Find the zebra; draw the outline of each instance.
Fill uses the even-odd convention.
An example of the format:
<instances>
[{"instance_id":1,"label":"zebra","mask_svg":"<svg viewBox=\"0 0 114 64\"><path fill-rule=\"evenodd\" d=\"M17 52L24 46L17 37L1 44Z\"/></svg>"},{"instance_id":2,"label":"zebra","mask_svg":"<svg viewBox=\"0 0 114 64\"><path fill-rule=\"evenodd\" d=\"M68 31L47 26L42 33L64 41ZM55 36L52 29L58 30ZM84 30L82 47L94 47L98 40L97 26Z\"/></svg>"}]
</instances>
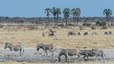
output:
<instances>
[{"instance_id":1,"label":"zebra","mask_svg":"<svg viewBox=\"0 0 114 64\"><path fill-rule=\"evenodd\" d=\"M53 36L57 36L55 35L56 31L50 31L48 34L49 38L51 36L52 37Z\"/></svg>"},{"instance_id":2,"label":"zebra","mask_svg":"<svg viewBox=\"0 0 114 64\"><path fill-rule=\"evenodd\" d=\"M106 32L103 33L106 35L110 34L106 31Z\"/></svg>"},{"instance_id":3,"label":"zebra","mask_svg":"<svg viewBox=\"0 0 114 64\"><path fill-rule=\"evenodd\" d=\"M42 43L35 45L37 46L37 50L38 52L40 48L43 49L47 56L48 56L47 50L51 50L49 51L52 52L52 57L54 55L54 51L55 51L53 44L47 44Z\"/></svg>"},{"instance_id":4,"label":"zebra","mask_svg":"<svg viewBox=\"0 0 114 64\"><path fill-rule=\"evenodd\" d=\"M80 55L84 55L83 58L85 61L88 61L88 57L92 57L96 55L95 54L93 51L96 49L91 49L93 50L80 50Z\"/></svg>"},{"instance_id":5,"label":"zebra","mask_svg":"<svg viewBox=\"0 0 114 64\"><path fill-rule=\"evenodd\" d=\"M81 35L80 31L79 33L78 31L78 35Z\"/></svg>"},{"instance_id":6,"label":"zebra","mask_svg":"<svg viewBox=\"0 0 114 64\"><path fill-rule=\"evenodd\" d=\"M89 33L90 32L86 32L82 35L88 35Z\"/></svg>"},{"instance_id":7,"label":"zebra","mask_svg":"<svg viewBox=\"0 0 114 64\"><path fill-rule=\"evenodd\" d=\"M22 55L22 53L24 53L23 45L19 44L21 45L13 45L10 43L5 43L5 45L4 49L8 48L12 51L20 51L20 55Z\"/></svg>"},{"instance_id":8,"label":"zebra","mask_svg":"<svg viewBox=\"0 0 114 64\"><path fill-rule=\"evenodd\" d=\"M61 60L60 56L61 57L63 54L65 56L65 60L67 63L68 56L74 56L75 54L75 59L77 54L78 58L80 57L80 53L79 55L80 50L77 48L75 49L63 49L59 52L58 59L59 63Z\"/></svg>"},{"instance_id":9,"label":"zebra","mask_svg":"<svg viewBox=\"0 0 114 64\"><path fill-rule=\"evenodd\" d=\"M105 62L105 55L103 50L100 50L96 49L92 52L96 55L95 56L94 60L96 60L97 57L100 57L101 61Z\"/></svg>"},{"instance_id":10,"label":"zebra","mask_svg":"<svg viewBox=\"0 0 114 64\"><path fill-rule=\"evenodd\" d=\"M70 31L69 33L68 31L68 36L69 36L72 35L70 36L74 35L75 37L76 33L74 31Z\"/></svg>"}]
</instances>

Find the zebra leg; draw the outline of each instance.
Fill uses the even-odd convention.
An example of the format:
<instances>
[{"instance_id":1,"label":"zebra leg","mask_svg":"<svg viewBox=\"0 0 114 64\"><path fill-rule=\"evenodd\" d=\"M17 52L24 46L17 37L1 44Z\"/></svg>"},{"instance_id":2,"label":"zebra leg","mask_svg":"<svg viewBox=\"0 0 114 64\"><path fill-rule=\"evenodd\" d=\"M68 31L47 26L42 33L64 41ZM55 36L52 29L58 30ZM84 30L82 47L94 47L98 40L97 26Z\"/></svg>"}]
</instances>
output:
<instances>
[{"instance_id":1,"label":"zebra leg","mask_svg":"<svg viewBox=\"0 0 114 64\"><path fill-rule=\"evenodd\" d=\"M54 56L54 50L52 50L52 56Z\"/></svg>"},{"instance_id":2,"label":"zebra leg","mask_svg":"<svg viewBox=\"0 0 114 64\"><path fill-rule=\"evenodd\" d=\"M61 56L64 55L60 53L58 57L58 61L60 62L61 60Z\"/></svg>"},{"instance_id":3,"label":"zebra leg","mask_svg":"<svg viewBox=\"0 0 114 64\"><path fill-rule=\"evenodd\" d=\"M103 61L101 56L100 55L99 57L101 61L102 63Z\"/></svg>"},{"instance_id":4,"label":"zebra leg","mask_svg":"<svg viewBox=\"0 0 114 64\"><path fill-rule=\"evenodd\" d=\"M96 61L97 57L98 56L95 56L94 61Z\"/></svg>"},{"instance_id":5,"label":"zebra leg","mask_svg":"<svg viewBox=\"0 0 114 64\"><path fill-rule=\"evenodd\" d=\"M102 56L104 62L106 62L104 53Z\"/></svg>"},{"instance_id":6,"label":"zebra leg","mask_svg":"<svg viewBox=\"0 0 114 64\"><path fill-rule=\"evenodd\" d=\"M22 55L22 49L20 49L20 55Z\"/></svg>"},{"instance_id":7,"label":"zebra leg","mask_svg":"<svg viewBox=\"0 0 114 64\"><path fill-rule=\"evenodd\" d=\"M23 55L24 53L24 48L23 50Z\"/></svg>"},{"instance_id":8,"label":"zebra leg","mask_svg":"<svg viewBox=\"0 0 114 64\"><path fill-rule=\"evenodd\" d=\"M46 55L48 56L47 50L45 50Z\"/></svg>"},{"instance_id":9,"label":"zebra leg","mask_svg":"<svg viewBox=\"0 0 114 64\"><path fill-rule=\"evenodd\" d=\"M83 57L85 61L89 61L88 60L88 56L84 55L84 57ZM86 56L87 58L87 59L85 58Z\"/></svg>"},{"instance_id":10,"label":"zebra leg","mask_svg":"<svg viewBox=\"0 0 114 64\"><path fill-rule=\"evenodd\" d=\"M66 63L68 58L66 54L65 53L65 57Z\"/></svg>"},{"instance_id":11,"label":"zebra leg","mask_svg":"<svg viewBox=\"0 0 114 64\"><path fill-rule=\"evenodd\" d=\"M75 54L75 61L76 63L76 59L77 59Z\"/></svg>"},{"instance_id":12,"label":"zebra leg","mask_svg":"<svg viewBox=\"0 0 114 64\"><path fill-rule=\"evenodd\" d=\"M78 60L81 58L79 53L78 56Z\"/></svg>"},{"instance_id":13,"label":"zebra leg","mask_svg":"<svg viewBox=\"0 0 114 64\"><path fill-rule=\"evenodd\" d=\"M62 56L58 56L58 60L60 63L61 59L60 57Z\"/></svg>"}]
</instances>

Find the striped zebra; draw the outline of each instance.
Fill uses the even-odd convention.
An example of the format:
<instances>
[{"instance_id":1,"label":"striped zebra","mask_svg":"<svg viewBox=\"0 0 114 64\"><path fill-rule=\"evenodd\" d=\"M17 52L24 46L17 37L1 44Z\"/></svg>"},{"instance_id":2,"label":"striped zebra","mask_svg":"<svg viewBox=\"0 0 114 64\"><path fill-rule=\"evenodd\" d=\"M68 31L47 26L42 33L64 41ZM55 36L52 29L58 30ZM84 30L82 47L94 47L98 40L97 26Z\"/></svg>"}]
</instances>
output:
<instances>
[{"instance_id":1,"label":"striped zebra","mask_svg":"<svg viewBox=\"0 0 114 64\"><path fill-rule=\"evenodd\" d=\"M94 60L96 61L96 60L98 56L100 58L102 62L106 62L105 59L105 55L103 50L100 50L96 49L92 52L96 55L95 56Z\"/></svg>"},{"instance_id":2,"label":"striped zebra","mask_svg":"<svg viewBox=\"0 0 114 64\"><path fill-rule=\"evenodd\" d=\"M74 49L62 49L59 53L58 59L59 63L61 60L61 56L64 55L65 57L66 62L67 62L68 56L74 56L75 54L75 58L76 60L76 55L77 55L79 59L80 55L79 52L80 54L80 52L78 48Z\"/></svg>"},{"instance_id":3,"label":"striped zebra","mask_svg":"<svg viewBox=\"0 0 114 64\"><path fill-rule=\"evenodd\" d=\"M17 45L13 45L10 43L5 43L5 45L4 49L8 48L12 51L20 51L20 55L22 55L23 52L24 54L24 45L22 44Z\"/></svg>"}]
</instances>

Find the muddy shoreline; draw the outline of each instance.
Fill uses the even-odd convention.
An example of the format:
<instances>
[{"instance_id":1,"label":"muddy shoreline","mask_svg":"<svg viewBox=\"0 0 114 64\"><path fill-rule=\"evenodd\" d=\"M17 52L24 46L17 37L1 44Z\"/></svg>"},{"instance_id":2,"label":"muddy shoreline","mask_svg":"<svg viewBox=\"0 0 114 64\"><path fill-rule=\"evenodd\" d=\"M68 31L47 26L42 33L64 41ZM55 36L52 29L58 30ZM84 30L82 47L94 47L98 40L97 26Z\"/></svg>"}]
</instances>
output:
<instances>
[{"instance_id":1,"label":"muddy shoreline","mask_svg":"<svg viewBox=\"0 0 114 64\"><path fill-rule=\"evenodd\" d=\"M51 56L51 54L48 50L49 55L48 53L48 56L44 56L44 51L40 49L38 53L36 50L36 48L29 47L24 49L24 53L21 57L19 54L19 50L18 52L11 51L8 49L6 49L0 48L0 62L14 61L19 62L35 62L50 63L58 63L58 55L60 50L55 51L54 56ZM105 54L106 61L109 62L114 62L114 49L103 49ZM77 61L79 60L76 61L78 64L78 62L83 63L84 62L101 62L100 59L97 59L97 61L94 61L92 56L90 59L89 57L89 61L84 61L82 57L81 56L81 60ZM69 58L71 59L69 61L70 63L74 63L75 61L75 56L74 58L73 56ZM64 63L65 61L64 56L62 56L62 61L60 62Z\"/></svg>"}]
</instances>

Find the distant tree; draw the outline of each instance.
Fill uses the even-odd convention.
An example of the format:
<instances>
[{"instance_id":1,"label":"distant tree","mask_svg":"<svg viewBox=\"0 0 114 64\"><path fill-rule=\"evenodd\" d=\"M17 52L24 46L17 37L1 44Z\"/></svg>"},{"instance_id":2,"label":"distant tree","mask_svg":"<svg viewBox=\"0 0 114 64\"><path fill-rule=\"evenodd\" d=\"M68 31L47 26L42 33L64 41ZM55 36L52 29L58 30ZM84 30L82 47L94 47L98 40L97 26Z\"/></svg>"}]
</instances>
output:
<instances>
[{"instance_id":1,"label":"distant tree","mask_svg":"<svg viewBox=\"0 0 114 64\"><path fill-rule=\"evenodd\" d=\"M61 9L60 8L56 8L57 19L57 23L58 21L59 15L61 15Z\"/></svg>"},{"instance_id":2,"label":"distant tree","mask_svg":"<svg viewBox=\"0 0 114 64\"><path fill-rule=\"evenodd\" d=\"M56 11L56 7L54 7L51 9L51 13L52 13L54 17L54 22L56 19L56 14L57 16Z\"/></svg>"},{"instance_id":3,"label":"distant tree","mask_svg":"<svg viewBox=\"0 0 114 64\"><path fill-rule=\"evenodd\" d=\"M46 16L48 17L48 21L49 23L49 18L51 9L50 8L46 8L45 10Z\"/></svg>"},{"instance_id":4,"label":"distant tree","mask_svg":"<svg viewBox=\"0 0 114 64\"><path fill-rule=\"evenodd\" d=\"M109 24L109 16L110 18L112 14L112 10L110 9L104 9L103 14L106 15L107 20L108 22L108 26Z\"/></svg>"},{"instance_id":5,"label":"distant tree","mask_svg":"<svg viewBox=\"0 0 114 64\"><path fill-rule=\"evenodd\" d=\"M73 15L73 20L74 22L74 18L77 17L78 19L77 24L78 26L79 21L79 17L81 13L81 12L80 8L73 8L71 11L71 15Z\"/></svg>"},{"instance_id":6,"label":"distant tree","mask_svg":"<svg viewBox=\"0 0 114 64\"><path fill-rule=\"evenodd\" d=\"M75 12L75 8L71 9L71 15L73 16L73 20L74 22Z\"/></svg>"},{"instance_id":7,"label":"distant tree","mask_svg":"<svg viewBox=\"0 0 114 64\"><path fill-rule=\"evenodd\" d=\"M64 17L66 20L66 27L67 25L67 19L69 18L70 14L70 9L69 8L65 8L63 11Z\"/></svg>"},{"instance_id":8,"label":"distant tree","mask_svg":"<svg viewBox=\"0 0 114 64\"><path fill-rule=\"evenodd\" d=\"M58 18L61 13L61 12L60 8L53 7L51 10L52 15L53 13L54 19L54 21L55 19L57 23L58 22Z\"/></svg>"}]
</instances>

